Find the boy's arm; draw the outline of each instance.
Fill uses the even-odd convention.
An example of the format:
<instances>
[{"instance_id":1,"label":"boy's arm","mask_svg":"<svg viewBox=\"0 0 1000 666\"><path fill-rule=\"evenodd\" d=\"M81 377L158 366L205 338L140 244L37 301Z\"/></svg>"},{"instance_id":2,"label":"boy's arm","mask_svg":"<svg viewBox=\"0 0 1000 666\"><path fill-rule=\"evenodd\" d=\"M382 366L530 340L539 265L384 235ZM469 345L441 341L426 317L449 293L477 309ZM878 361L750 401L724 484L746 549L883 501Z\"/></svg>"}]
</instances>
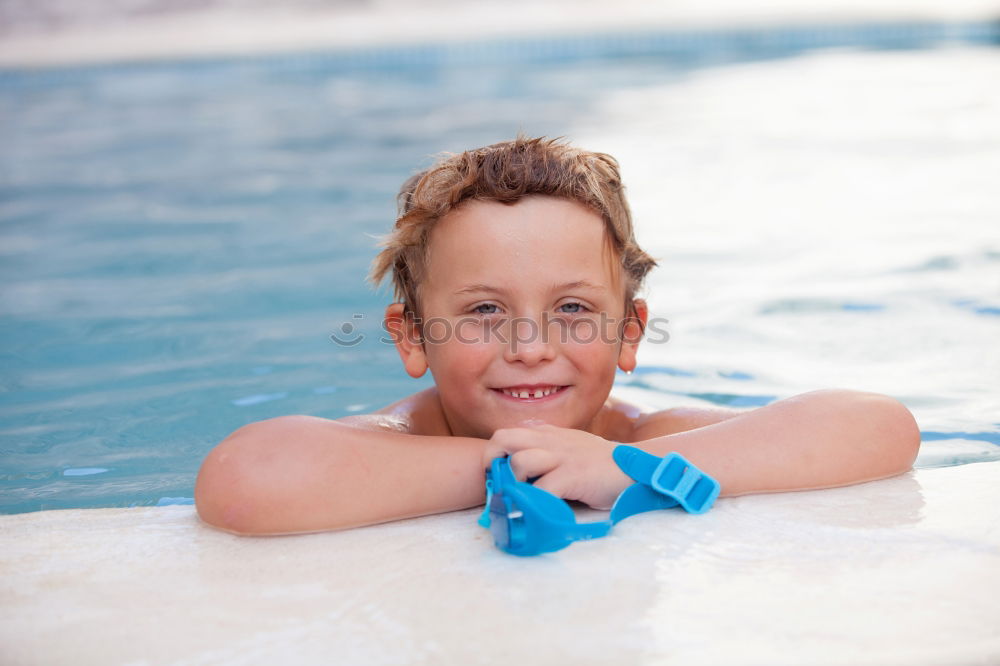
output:
<instances>
[{"instance_id":1,"label":"boy's arm","mask_svg":"<svg viewBox=\"0 0 1000 666\"><path fill-rule=\"evenodd\" d=\"M637 444L641 448L660 457L676 450L719 481L723 495L728 495L835 487L893 476L911 468L920 444L920 433L911 413L899 402L886 396L861 392L828 390L811 392L776 402L712 425L685 432L652 438Z\"/></svg>"},{"instance_id":2,"label":"boy's arm","mask_svg":"<svg viewBox=\"0 0 1000 666\"><path fill-rule=\"evenodd\" d=\"M630 444L659 456L676 451L721 483L722 495L729 495L833 487L898 475L911 467L919 446L920 434L912 415L902 404L886 396L852 391L828 390L804 394L749 411L695 429L652 436L639 432L639 440ZM617 444L583 432L547 426L498 430L487 447L484 463L495 456L510 452L512 468L519 479L539 477L535 485L565 498L579 500L598 508L610 508L618 494L632 482L614 463L610 454Z\"/></svg>"},{"instance_id":3,"label":"boy's arm","mask_svg":"<svg viewBox=\"0 0 1000 666\"><path fill-rule=\"evenodd\" d=\"M200 470L195 489L196 506L201 519L218 528L241 534L290 534L344 528L472 507L483 503L485 494L482 460L486 439L412 435L306 416L288 416L250 424L234 432L209 453Z\"/></svg>"}]
</instances>

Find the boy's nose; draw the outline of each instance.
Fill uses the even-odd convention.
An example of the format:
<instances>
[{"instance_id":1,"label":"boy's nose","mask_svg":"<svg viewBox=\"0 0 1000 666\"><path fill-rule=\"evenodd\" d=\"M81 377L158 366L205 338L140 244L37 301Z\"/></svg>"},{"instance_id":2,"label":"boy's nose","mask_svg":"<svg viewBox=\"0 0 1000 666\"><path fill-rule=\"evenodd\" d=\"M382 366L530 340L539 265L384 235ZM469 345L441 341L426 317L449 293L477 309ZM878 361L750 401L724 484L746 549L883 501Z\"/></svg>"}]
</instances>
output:
<instances>
[{"instance_id":1,"label":"boy's nose","mask_svg":"<svg viewBox=\"0 0 1000 666\"><path fill-rule=\"evenodd\" d=\"M519 361L529 365L534 365L545 360L549 360L555 357L555 348L550 339L550 332L543 327L538 320L533 318L520 317L512 320L509 332L510 339L504 349L504 358L509 362Z\"/></svg>"}]
</instances>

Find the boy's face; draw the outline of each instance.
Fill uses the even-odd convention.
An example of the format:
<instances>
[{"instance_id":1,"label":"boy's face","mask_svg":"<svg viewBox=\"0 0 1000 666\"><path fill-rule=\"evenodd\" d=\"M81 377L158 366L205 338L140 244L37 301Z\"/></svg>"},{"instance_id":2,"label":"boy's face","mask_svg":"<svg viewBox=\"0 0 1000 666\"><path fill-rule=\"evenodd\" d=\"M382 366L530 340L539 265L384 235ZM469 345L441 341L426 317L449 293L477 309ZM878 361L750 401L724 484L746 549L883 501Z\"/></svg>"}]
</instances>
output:
<instances>
[{"instance_id":1,"label":"boy's face","mask_svg":"<svg viewBox=\"0 0 1000 666\"><path fill-rule=\"evenodd\" d=\"M409 374L418 376L430 367L452 435L489 438L497 428L516 426L531 421L590 431L611 389L617 364L632 369L637 342L623 344L619 338L625 309L624 292L616 263L606 247L604 223L599 215L574 201L533 195L511 205L485 201L469 201L440 220L431 233L426 278L420 288L423 345L399 345Z\"/></svg>"}]
</instances>

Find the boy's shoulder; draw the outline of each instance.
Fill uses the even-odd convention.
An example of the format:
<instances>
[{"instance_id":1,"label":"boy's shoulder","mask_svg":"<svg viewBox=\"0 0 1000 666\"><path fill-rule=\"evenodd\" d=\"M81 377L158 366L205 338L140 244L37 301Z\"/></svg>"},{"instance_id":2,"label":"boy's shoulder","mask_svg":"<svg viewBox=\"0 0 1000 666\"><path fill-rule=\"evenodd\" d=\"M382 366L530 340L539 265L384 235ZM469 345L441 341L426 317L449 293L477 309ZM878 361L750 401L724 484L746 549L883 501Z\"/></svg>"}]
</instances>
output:
<instances>
[{"instance_id":1,"label":"boy's shoulder","mask_svg":"<svg viewBox=\"0 0 1000 666\"><path fill-rule=\"evenodd\" d=\"M746 412L746 409L739 409L718 407L680 406L646 413L636 420L634 432L635 441L642 441L656 437L674 434L712 425L732 418Z\"/></svg>"},{"instance_id":2,"label":"boy's shoulder","mask_svg":"<svg viewBox=\"0 0 1000 666\"><path fill-rule=\"evenodd\" d=\"M413 394L371 413L344 417L336 420L353 426L371 430L386 431L417 435L448 436L450 432L439 401L436 388L432 387Z\"/></svg>"}]
</instances>

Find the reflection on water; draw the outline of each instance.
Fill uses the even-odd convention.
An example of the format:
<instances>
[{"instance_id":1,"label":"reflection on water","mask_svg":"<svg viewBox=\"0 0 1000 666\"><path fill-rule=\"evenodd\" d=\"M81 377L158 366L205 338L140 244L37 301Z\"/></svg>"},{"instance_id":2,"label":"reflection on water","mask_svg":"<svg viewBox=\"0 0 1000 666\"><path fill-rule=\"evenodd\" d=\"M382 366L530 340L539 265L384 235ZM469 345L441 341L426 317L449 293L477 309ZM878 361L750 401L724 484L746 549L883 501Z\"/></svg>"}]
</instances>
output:
<instances>
[{"instance_id":1,"label":"reflection on water","mask_svg":"<svg viewBox=\"0 0 1000 666\"><path fill-rule=\"evenodd\" d=\"M993 194L992 174L1000 171L1000 90L988 82L1000 74L1000 51L949 49L937 51L877 53L819 53L780 62L742 64L704 71L671 85L612 91L600 101L599 111L575 136L621 158L632 197L640 240L661 262L647 286L652 314L670 319L670 344L648 345L639 353L644 372L618 379L654 406L665 406L654 392L682 401L699 398L720 404L754 406L770 399L822 387L844 387L885 393L899 398L914 411L925 436L917 466L938 466L1000 459L1000 405L995 378L1000 376L1000 329L995 312L1000 308L1000 238L996 233L1000 202Z\"/></svg>"}]
</instances>

